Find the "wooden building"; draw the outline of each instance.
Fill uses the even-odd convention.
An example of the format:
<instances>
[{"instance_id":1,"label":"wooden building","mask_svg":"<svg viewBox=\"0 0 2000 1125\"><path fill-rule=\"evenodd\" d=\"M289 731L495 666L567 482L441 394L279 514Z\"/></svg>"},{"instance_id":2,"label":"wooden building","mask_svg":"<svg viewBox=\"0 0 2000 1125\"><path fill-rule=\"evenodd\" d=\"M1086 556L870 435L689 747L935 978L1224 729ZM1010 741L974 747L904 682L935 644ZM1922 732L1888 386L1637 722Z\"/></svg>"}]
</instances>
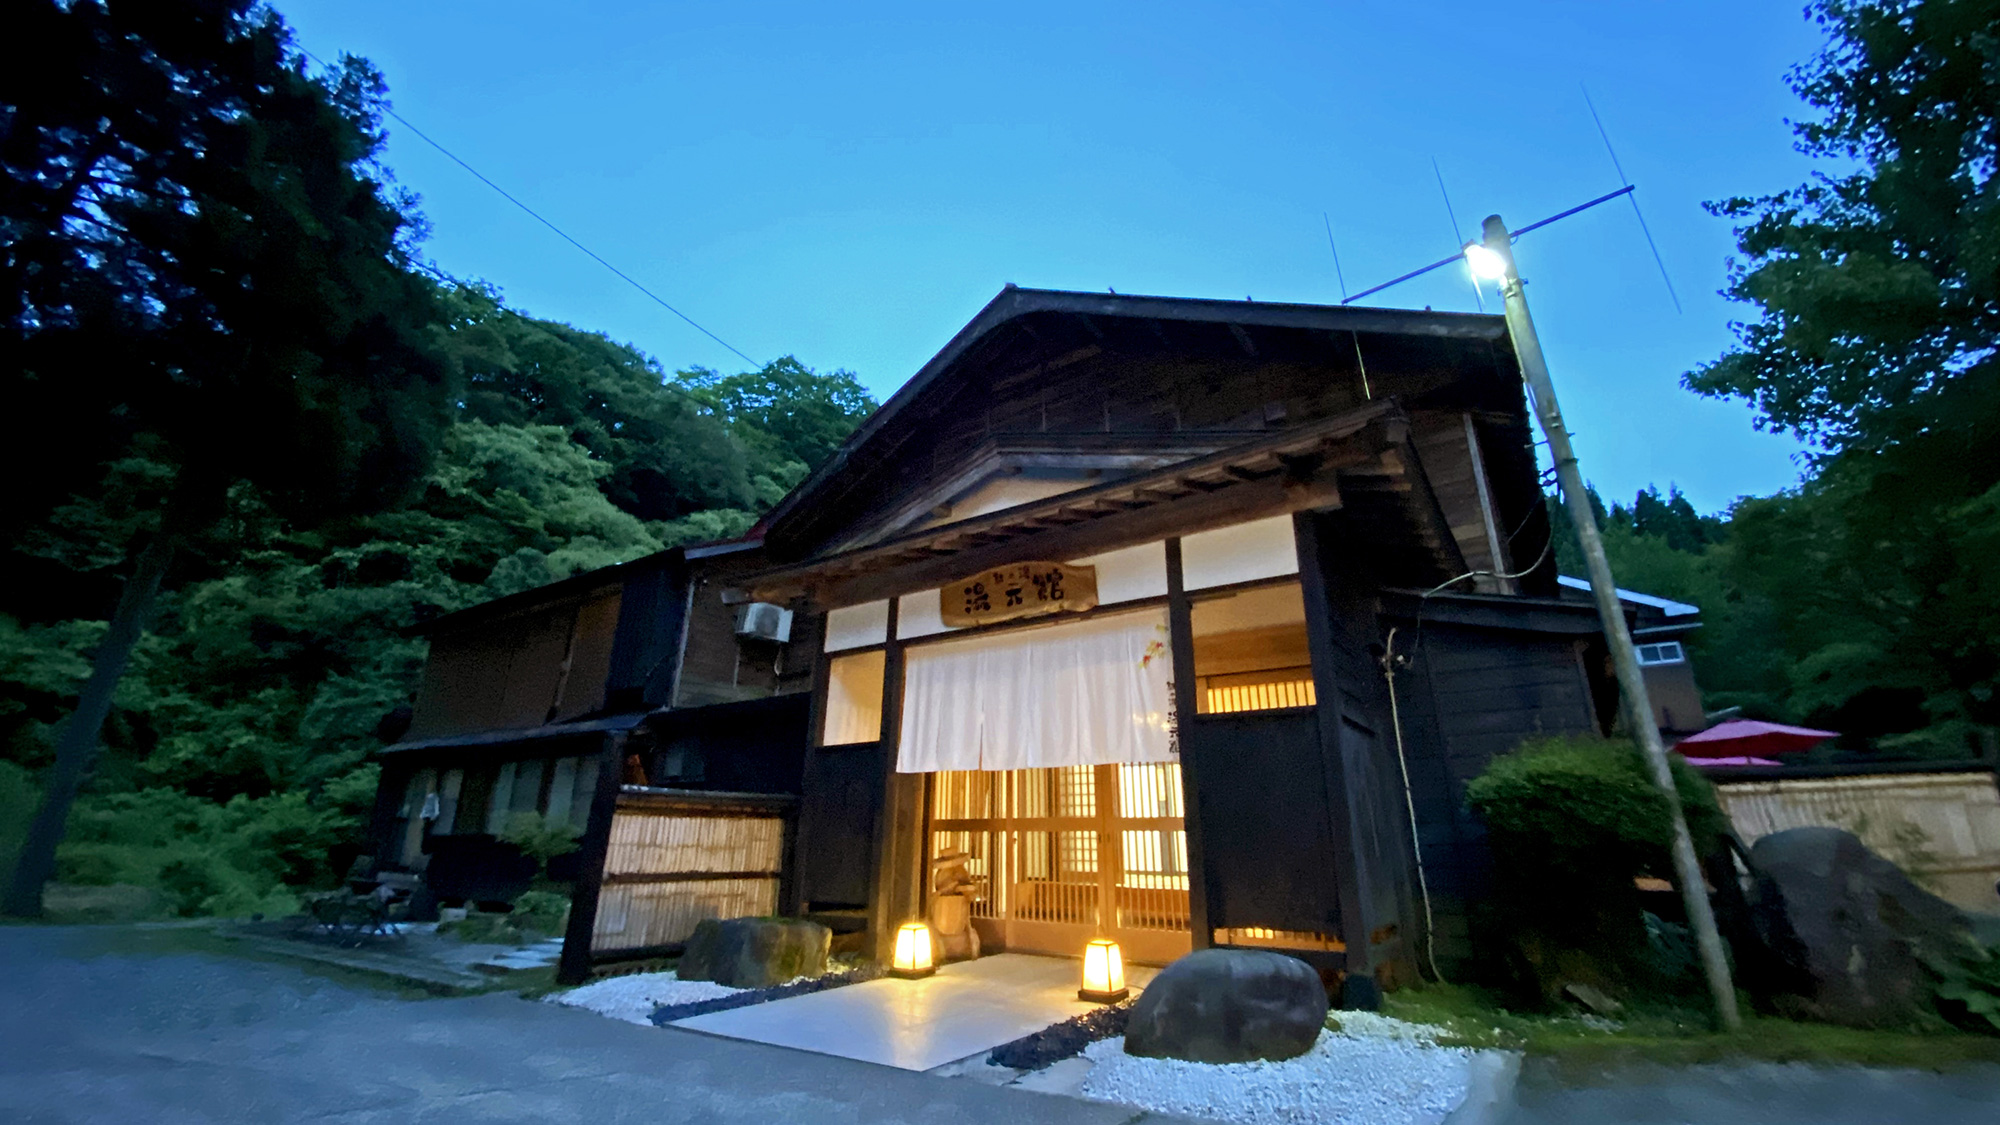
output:
<instances>
[{"instance_id":1,"label":"wooden building","mask_svg":"<svg viewBox=\"0 0 2000 1125\"><path fill-rule=\"evenodd\" d=\"M581 836L580 850L551 866L578 887L580 925L591 924L622 787L662 791L649 804L670 803L676 790L721 790L742 796L737 804L763 810L759 796L794 800L799 788L819 619L808 614L746 623L719 595L737 576L766 565L755 539L671 550L445 615L422 627L432 646L406 734L379 754L383 767L371 834L377 869L420 874L430 898L448 903L508 901L526 888L536 866L502 838L511 819L526 812Z\"/></svg>"},{"instance_id":2,"label":"wooden building","mask_svg":"<svg viewBox=\"0 0 2000 1125\"><path fill-rule=\"evenodd\" d=\"M1481 829L1465 809L1464 786L1493 757L1538 734L1609 729L1617 703L1595 610L1559 584L1519 374L1500 316L1037 291L1008 287L764 521L758 540L668 552L441 619L410 734L388 750L376 831L385 857L412 866L490 844L500 810L555 811L586 827L564 976L579 979L591 954L670 944L698 911L807 914L884 957L898 924L936 909L935 872L949 866L983 948L1076 955L1090 937L1113 936L1133 961L1161 962L1209 945L1286 949L1349 981L1350 997L1477 955L1468 917L1487 868ZM657 868L721 816L749 817L736 859ZM717 897L635 915L646 882L715 885ZM791 612L783 646L737 636L740 620Z\"/></svg>"},{"instance_id":3,"label":"wooden building","mask_svg":"<svg viewBox=\"0 0 2000 1125\"><path fill-rule=\"evenodd\" d=\"M795 891L800 911L865 935L880 955L900 921L926 916L934 866L955 862L970 872L969 913L984 947L1075 955L1094 935L1117 938L1131 960L1160 962L1211 944L1287 949L1367 988L1407 976L1421 955L1447 963L1471 955L1465 908L1483 878L1481 831L1464 810L1463 783L1528 735L1605 728L1616 708L1596 615L1558 587L1519 374L1499 316L1037 291L1008 287L765 521L768 565L734 585L731 601L779 603L826 617L800 803Z\"/></svg>"}]
</instances>

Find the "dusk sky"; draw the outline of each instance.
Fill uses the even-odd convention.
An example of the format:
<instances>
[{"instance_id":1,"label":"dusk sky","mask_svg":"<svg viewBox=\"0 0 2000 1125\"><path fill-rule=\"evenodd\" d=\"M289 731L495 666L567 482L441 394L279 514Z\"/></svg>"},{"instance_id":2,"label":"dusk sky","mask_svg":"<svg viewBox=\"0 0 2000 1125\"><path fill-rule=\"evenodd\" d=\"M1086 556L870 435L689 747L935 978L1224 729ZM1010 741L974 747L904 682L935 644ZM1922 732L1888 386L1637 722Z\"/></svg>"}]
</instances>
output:
<instances>
[{"instance_id":1,"label":"dusk sky","mask_svg":"<svg viewBox=\"0 0 2000 1125\"><path fill-rule=\"evenodd\" d=\"M1796 481L1795 441L1753 431L1746 406L1699 399L1679 387L1681 373L1725 348L1734 309L1718 295L1733 238L1702 201L1787 188L1807 176L1785 120L1803 113L1782 77L1821 43L1794 3L1286 4L694 5L573 0L564 4L279 0L306 49L363 54L385 71L398 113L719 336L761 361L789 353L816 369L851 368L879 398L894 391L1005 285L1335 304L1341 297L1321 215L1330 214L1350 292L1449 254L1491 212L1517 227L1619 186L1579 87L1588 86L1643 207L1685 311L1677 315L1629 205L1607 205L1524 237L1516 251L1586 473L1610 500L1677 482L1704 512ZM389 160L435 228L427 252L447 272L496 284L514 307L628 340L670 366L745 367L392 122ZM1369 299L1370 304L1472 311L1471 283L1456 267ZM1432 168L1435 157L1457 216L1454 233Z\"/></svg>"}]
</instances>

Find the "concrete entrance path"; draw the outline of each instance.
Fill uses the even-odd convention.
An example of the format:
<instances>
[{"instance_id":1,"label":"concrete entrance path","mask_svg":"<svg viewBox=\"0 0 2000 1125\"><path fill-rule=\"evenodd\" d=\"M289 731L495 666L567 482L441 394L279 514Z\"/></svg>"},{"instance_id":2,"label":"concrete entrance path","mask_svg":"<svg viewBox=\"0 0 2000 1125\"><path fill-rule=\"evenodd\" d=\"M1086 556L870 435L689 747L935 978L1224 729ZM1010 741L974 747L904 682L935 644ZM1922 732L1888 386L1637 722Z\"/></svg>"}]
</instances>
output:
<instances>
[{"instance_id":1,"label":"concrete entrance path","mask_svg":"<svg viewBox=\"0 0 2000 1125\"><path fill-rule=\"evenodd\" d=\"M944 965L931 977L915 980L889 978L677 1021L675 1027L919 1071L967 1058L1094 1008L1076 998L1081 968L1078 960L1017 954L999 954L972 961ZM1135 991L1154 975L1154 970L1132 966L1127 973Z\"/></svg>"}]
</instances>

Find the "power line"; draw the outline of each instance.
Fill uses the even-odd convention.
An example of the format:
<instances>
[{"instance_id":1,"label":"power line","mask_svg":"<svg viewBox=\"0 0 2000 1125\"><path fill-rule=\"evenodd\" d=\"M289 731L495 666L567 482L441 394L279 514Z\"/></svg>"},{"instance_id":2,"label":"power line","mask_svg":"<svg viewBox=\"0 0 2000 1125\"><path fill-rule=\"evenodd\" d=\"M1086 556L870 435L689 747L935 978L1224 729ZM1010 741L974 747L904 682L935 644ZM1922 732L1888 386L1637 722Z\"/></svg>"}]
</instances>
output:
<instances>
[{"instance_id":1,"label":"power line","mask_svg":"<svg viewBox=\"0 0 2000 1125\"><path fill-rule=\"evenodd\" d=\"M383 112L521 210L653 301L698 331L756 368L762 368L762 364L700 324L520 200L389 107L384 105ZM301 46L300 51L323 68L331 69L330 65Z\"/></svg>"}]
</instances>

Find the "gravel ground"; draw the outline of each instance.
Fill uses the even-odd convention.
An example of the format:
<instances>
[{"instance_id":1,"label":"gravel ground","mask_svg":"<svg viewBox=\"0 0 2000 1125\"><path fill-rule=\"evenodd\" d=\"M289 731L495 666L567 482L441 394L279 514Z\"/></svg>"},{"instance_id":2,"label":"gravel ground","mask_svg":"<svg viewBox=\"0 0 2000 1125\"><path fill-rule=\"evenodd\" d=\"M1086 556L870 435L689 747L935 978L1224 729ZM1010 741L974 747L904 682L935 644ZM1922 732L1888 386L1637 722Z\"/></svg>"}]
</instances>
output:
<instances>
[{"instance_id":1,"label":"gravel ground","mask_svg":"<svg viewBox=\"0 0 2000 1125\"><path fill-rule=\"evenodd\" d=\"M680 981L672 971L614 977L546 997L548 1002L580 1007L617 1019L643 1026L651 1026L650 1016L662 1005L676 1005L717 999L738 994L743 990L703 981Z\"/></svg>"},{"instance_id":2,"label":"gravel ground","mask_svg":"<svg viewBox=\"0 0 2000 1125\"><path fill-rule=\"evenodd\" d=\"M1097 1041L1082 1052L1095 1064L1079 1090L1084 1097L1152 1110L1236 1122L1330 1123L1334 1125L1433 1125L1464 1099L1472 1050L1434 1046L1435 1029L1369 1013L1338 1012L1339 1030L1325 1031L1308 1054L1287 1061L1216 1065L1127 1056L1122 1037Z\"/></svg>"}]
</instances>

